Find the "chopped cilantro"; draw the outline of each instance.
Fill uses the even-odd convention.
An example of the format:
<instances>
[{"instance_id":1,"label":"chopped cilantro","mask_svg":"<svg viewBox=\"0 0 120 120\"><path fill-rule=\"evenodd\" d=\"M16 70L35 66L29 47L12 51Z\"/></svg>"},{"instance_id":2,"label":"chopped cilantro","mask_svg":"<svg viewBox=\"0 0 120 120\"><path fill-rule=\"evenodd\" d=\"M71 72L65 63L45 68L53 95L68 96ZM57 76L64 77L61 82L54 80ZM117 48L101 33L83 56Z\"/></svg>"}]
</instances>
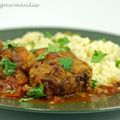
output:
<instances>
[{"instance_id":1,"label":"chopped cilantro","mask_svg":"<svg viewBox=\"0 0 120 120\"><path fill-rule=\"evenodd\" d=\"M73 62L72 58L66 57L65 58L61 58L59 59L59 63L62 65L65 70L70 70L72 67Z\"/></svg>"},{"instance_id":2,"label":"chopped cilantro","mask_svg":"<svg viewBox=\"0 0 120 120\"><path fill-rule=\"evenodd\" d=\"M44 60L46 55L48 55L50 53L58 53L62 51L66 51L71 50L66 46L64 45L68 43L68 39L66 38L60 40L64 40L62 42L58 41L60 42L56 42L53 44L49 44L48 47L43 54L40 54L37 58L37 60Z\"/></svg>"},{"instance_id":3,"label":"chopped cilantro","mask_svg":"<svg viewBox=\"0 0 120 120\"><path fill-rule=\"evenodd\" d=\"M95 90L97 84L97 80L92 80L92 86Z\"/></svg>"},{"instance_id":4,"label":"chopped cilantro","mask_svg":"<svg viewBox=\"0 0 120 120\"><path fill-rule=\"evenodd\" d=\"M50 32L44 32L44 36L48 38L51 38L52 37L52 33Z\"/></svg>"},{"instance_id":5,"label":"chopped cilantro","mask_svg":"<svg viewBox=\"0 0 120 120\"><path fill-rule=\"evenodd\" d=\"M26 102L33 99L34 98L22 98L18 101L21 102Z\"/></svg>"},{"instance_id":6,"label":"chopped cilantro","mask_svg":"<svg viewBox=\"0 0 120 120\"><path fill-rule=\"evenodd\" d=\"M36 49L35 50L34 48L30 50L31 53L35 53Z\"/></svg>"},{"instance_id":7,"label":"chopped cilantro","mask_svg":"<svg viewBox=\"0 0 120 120\"><path fill-rule=\"evenodd\" d=\"M61 48L54 44L49 44L47 49L46 53L57 53L61 51Z\"/></svg>"},{"instance_id":8,"label":"chopped cilantro","mask_svg":"<svg viewBox=\"0 0 120 120\"><path fill-rule=\"evenodd\" d=\"M13 43L9 40L8 40L4 42L3 43L3 50L10 48L16 48L17 46L17 44Z\"/></svg>"},{"instance_id":9,"label":"chopped cilantro","mask_svg":"<svg viewBox=\"0 0 120 120\"><path fill-rule=\"evenodd\" d=\"M40 86L30 89L27 93L28 96L36 98L45 97L46 96L44 92L44 85L42 84L38 85Z\"/></svg>"},{"instance_id":10,"label":"chopped cilantro","mask_svg":"<svg viewBox=\"0 0 120 120\"><path fill-rule=\"evenodd\" d=\"M12 62L8 59L6 58L2 58L1 62L0 60L0 66L4 69L3 73L4 71L4 74L8 76L13 74L15 71L17 67L17 64Z\"/></svg>"},{"instance_id":11,"label":"chopped cilantro","mask_svg":"<svg viewBox=\"0 0 120 120\"><path fill-rule=\"evenodd\" d=\"M66 46L65 46L61 49L64 51L70 51L70 48Z\"/></svg>"},{"instance_id":12,"label":"chopped cilantro","mask_svg":"<svg viewBox=\"0 0 120 120\"><path fill-rule=\"evenodd\" d=\"M42 54L40 54L37 58L37 60L44 60L46 55Z\"/></svg>"},{"instance_id":13,"label":"chopped cilantro","mask_svg":"<svg viewBox=\"0 0 120 120\"><path fill-rule=\"evenodd\" d=\"M69 43L69 39L66 37L62 38L61 38L56 41L53 42L57 45L55 46L57 46L63 50L64 51L70 51L69 47L67 46L65 46Z\"/></svg>"},{"instance_id":14,"label":"chopped cilantro","mask_svg":"<svg viewBox=\"0 0 120 120\"><path fill-rule=\"evenodd\" d=\"M116 67L119 68L120 68L120 60L116 60Z\"/></svg>"},{"instance_id":15,"label":"chopped cilantro","mask_svg":"<svg viewBox=\"0 0 120 120\"><path fill-rule=\"evenodd\" d=\"M57 42L60 46L64 46L69 43L69 41L67 37L63 37L65 38L61 38L57 40Z\"/></svg>"},{"instance_id":16,"label":"chopped cilantro","mask_svg":"<svg viewBox=\"0 0 120 120\"><path fill-rule=\"evenodd\" d=\"M92 57L92 58L91 62L95 63L99 63L107 54L102 52L103 51L95 51Z\"/></svg>"},{"instance_id":17,"label":"chopped cilantro","mask_svg":"<svg viewBox=\"0 0 120 120\"><path fill-rule=\"evenodd\" d=\"M37 58L37 60L44 60L46 55L48 55L50 53L57 53L61 51L61 50L62 49L57 46L53 44L49 44L47 49L46 49L44 53L40 54Z\"/></svg>"}]
</instances>

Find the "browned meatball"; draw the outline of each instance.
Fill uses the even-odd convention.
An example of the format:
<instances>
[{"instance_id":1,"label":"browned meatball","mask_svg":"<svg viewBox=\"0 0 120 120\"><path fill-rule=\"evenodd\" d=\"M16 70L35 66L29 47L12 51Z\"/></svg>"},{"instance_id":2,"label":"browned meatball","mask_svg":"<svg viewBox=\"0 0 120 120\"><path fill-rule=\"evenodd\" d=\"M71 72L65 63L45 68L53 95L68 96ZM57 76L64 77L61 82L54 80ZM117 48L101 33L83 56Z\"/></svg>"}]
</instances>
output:
<instances>
[{"instance_id":1,"label":"browned meatball","mask_svg":"<svg viewBox=\"0 0 120 120\"><path fill-rule=\"evenodd\" d=\"M53 96L62 96L74 94L81 92L86 90L89 85L90 87L90 81L92 74L92 70L90 66L87 63L77 59L71 52L64 52L60 53L52 53L47 55L45 60L38 62L31 68L29 73L31 85L35 87L36 86L42 83L45 85L45 91L47 95L48 98L50 98ZM73 63L72 68L70 71L66 71L60 64L58 60L58 58L62 58L60 57L70 57L73 59Z\"/></svg>"},{"instance_id":2,"label":"browned meatball","mask_svg":"<svg viewBox=\"0 0 120 120\"><path fill-rule=\"evenodd\" d=\"M23 69L24 71L28 71L32 66L35 62L36 60L35 56L33 55L35 54L30 53L26 48L22 47L18 47L13 51L12 56L12 60L18 64L19 68Z\"/></svg>"}]
</instances>

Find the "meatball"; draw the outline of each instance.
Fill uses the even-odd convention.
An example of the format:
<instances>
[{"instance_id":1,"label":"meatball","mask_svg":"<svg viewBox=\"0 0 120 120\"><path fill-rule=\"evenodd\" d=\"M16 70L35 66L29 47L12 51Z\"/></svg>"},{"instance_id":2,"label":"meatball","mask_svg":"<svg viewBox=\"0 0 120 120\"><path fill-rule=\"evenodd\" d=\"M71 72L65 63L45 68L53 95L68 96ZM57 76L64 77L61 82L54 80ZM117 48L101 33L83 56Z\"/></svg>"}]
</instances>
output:
<instances>
[{"instance_id":1,"label":"meatball","mask_svg":"<svg viewBox=\"0 0 120 120\"><path fill-rule=\"evenodd\" d=\"M90 82L92 74L92 68L85 62L76 58L70 51L69 52L53 53L48 54L45 59L45 60L37 62L36 63L30 70L29 74L30 78L30 82L33 87L34 87L42 83L45 87L45 93L46 93L48 98L50 98L53 96L63 96L70 95L78 93L85 91L86 91L87 87L91 86L90 85ZM58 59L62 57L71 57L73 61L73 63L72 67L70 71L65 70L61 64L60 64Z\"/></svg>"},{"instance_id":2,"label":"meatball","mask_svg":"<svg viewBox=\"0 0 120 120\"><path fill-rule=\"evenodd\" d=\"M18 47L13 51L12 56L12 60L16 63L18 64L19 68L20 68L25 71L29 71L29 70L35 62L36 60L34 54L33 54L28 51L27 50L26 48L22 47Z\"/></svg>"}]
</instances>

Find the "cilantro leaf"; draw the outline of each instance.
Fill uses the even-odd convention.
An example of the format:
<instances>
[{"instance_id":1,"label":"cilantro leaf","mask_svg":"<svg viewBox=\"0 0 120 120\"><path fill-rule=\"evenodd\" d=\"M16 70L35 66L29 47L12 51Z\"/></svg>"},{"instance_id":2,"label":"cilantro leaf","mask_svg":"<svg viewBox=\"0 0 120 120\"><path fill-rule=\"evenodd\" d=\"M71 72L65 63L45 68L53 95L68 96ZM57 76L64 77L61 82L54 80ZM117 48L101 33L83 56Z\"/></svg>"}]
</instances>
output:
<instances>
[{"instance_id":1,"label":"cilantro leaf","mask_svg":"<svg viewBox=\"0 0 120 120\"><path fill-rule=\"evenodd\" d=\"M44 36L48 38L51 38L52 37L52 33L50 32L44 32Z\"/></svg>"},{"instance_id":2,"label":"cilantro leaf","mask_svg":"<svg viewBox=\"0 0 120 120\"><path fill-rule=\"evenodd\" d=\"M37 58L37 60L44 60L46 55L42 54L40 54Z\"/></svg>"},{"instance_id":3,"label":"cilantro leaf","mask_svg":"<svg viewBox=\"0 0 120 120\"><path fill-rule=\"evenodd\" d=\"M36 49L32 48L30 51L31 53L35 53Z\"/></svg>"},{"instance_id":4,"label":"cilantro leaf","mask_svg":"<svg viewBox=\"0 0 120 120\"><path fill-rule=\"evenodd\" d=\"M57 47L61 48L62 51L70 51L70 48L67 46L65 46L69 43L69 39L66 37L62 38L61 38L56 41L53 42L57 45L55 46L59 46Z\"/></svg>"},{"instance_id":5,"label":"cilantro leaf","mask_svg":"<svg viewBox=\"0 0 120 120\"><path fill-rule=\"evenodd\" d=\"M95 63L99 63L107 54L102 52L103 51L95 51L92 57L92 58L91 62Z\"/></svg>"},{"instance_id":6,"label":"cilantro leaf","mask_svg":"<svg viewBox=\"0 0 120 120\"><path fill-rule=\"evenodd\" d=\"M46 49L44 53L40 54L37 58L37 60L44 60L46 55L48 55L50 53L57 53L61 51L61 48L60 48L54 44L49 44L47 49Z\"/></svg>"},{"instance_id":7,"label":"cilantro leaf","mask_svg":"<svg viewBox=\"0 0 120 120\"><path fill-rule=\"evenodd\" d=\"M97 84L97 80L92 80L91 83L92 81L92 86L95 90Z\"/></svg>"},{"instance_id":8,"label":"cilantro leaf","mask_svg":"<svg viewBox=\"0 0 120 120\"><path fill-rule=\"evenodd\" d=\"M15 71L17 67L17 64L12 62L8 59L6 58L2 58L1 62L0 60L0 66L5 70L3 71L5 75L9 76L13 74Z\"/></svg>"},{"instance_id":9,"label":"cilantro leaf","mask_svg":"<svg viewBox=\"0 0 120 120\"><path fill-rule=\"evenodd\" d=\"M9 40L8 40L4 42L3 43L3 50L10 48L16 48L17 46L17 44L13 43Z\"/></svg>"},{"instance_id":10,"label":"cilantro leaf","mask_svg":"<svg viewBox=\"0 0 120 120\"><path fill-rule=\"evenodd\" d=\"M70 51L70 48L67 46L65 46L61 49L64 51Z\"/></svg>"},{"instance_id":11,"label":"cilantro leaf","mask_svg":"<svg viewBox=\"0 0 120 120\"><path fill-rule=\"evenodd\" d=\"M71 50L66 46L61 47L57 44L49 44L47 49L46 49L44 53L40 54L37 58L37 60L44 60L46 55L48 55L50 53L58 53L62 51L66 51Z\"/></svg>"},{"instance_id":12,"label":"cilantro leaf","mask_svg":"<svg viewBox=\"0 0 120 120\"><path fill-rule=\"evenodd\" d=\"M67 37L63 37L65 38L61 38L56 41L60 46L64 46L69 43L69 41Z\"/></svg>"},{"instance_id":13,"label":"cilantro leaf","mask_svg":"<svg viewBox=\"0 0 120 120\"><path fill-rule=\"evenodd\" d=\"M116 64L115 62L117 68L120 68L120 60L116 60Z\"/></svg>"},{"instance_id":14,"label":"cilantro leaf","mask_svg":"<svg viewBox=\"0 0 120 120\"><path fill-rule=\"evenodd\" d=\"M59 47L55 44L50 44L49 43L48 48L46 52L47 53L57 53L61 51L61 48Z\"/></svg>"},{"instance_id":15,"label":"cilantro leaf","mask_svg":"<svg viewBox=\"0 0 120 120\"><path fill-rule=\"evenodd\" d=\"M42 84L38 85L40 86L30 89L27 93L28 96L36 98L45 97L46 96L44 92L44 85Z\"/></svg>"},{"instance_id":16,"label":"cilantro leaf","mask_svg":"<svg viewBox=\"0 0 120 120\"><path fill-rule=\"evenodd\" d=\"M64 69L69 71L72 67L73 62L72 58L67 57L63 58L65 57L61 58L60 57L59 62L63 67Z\"/></svg>"}]
</instances>

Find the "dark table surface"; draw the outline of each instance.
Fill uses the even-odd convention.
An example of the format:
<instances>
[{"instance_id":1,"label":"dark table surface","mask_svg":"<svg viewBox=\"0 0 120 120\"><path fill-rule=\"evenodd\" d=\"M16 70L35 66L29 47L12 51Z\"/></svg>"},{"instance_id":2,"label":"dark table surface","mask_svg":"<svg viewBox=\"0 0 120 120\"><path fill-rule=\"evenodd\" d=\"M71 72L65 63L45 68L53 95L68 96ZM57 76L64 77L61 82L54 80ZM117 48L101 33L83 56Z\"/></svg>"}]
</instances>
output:
<instances>
[{"instance_id":1,"label":"dark table surface","mask_svg":"<svg viewBox=\"0 0 120 120\"><path fill-rule=\"evenodd\" d=\"M120 111L107 112L101 113L97 113L81 114L63 114L65 115L61 114L49 114L41 113L43 114L37 113L23 112L19 111L7 110L0 110L0 120L66 120L66 117L69 120L120 120Z\"/></svg>"}]
</instances>

